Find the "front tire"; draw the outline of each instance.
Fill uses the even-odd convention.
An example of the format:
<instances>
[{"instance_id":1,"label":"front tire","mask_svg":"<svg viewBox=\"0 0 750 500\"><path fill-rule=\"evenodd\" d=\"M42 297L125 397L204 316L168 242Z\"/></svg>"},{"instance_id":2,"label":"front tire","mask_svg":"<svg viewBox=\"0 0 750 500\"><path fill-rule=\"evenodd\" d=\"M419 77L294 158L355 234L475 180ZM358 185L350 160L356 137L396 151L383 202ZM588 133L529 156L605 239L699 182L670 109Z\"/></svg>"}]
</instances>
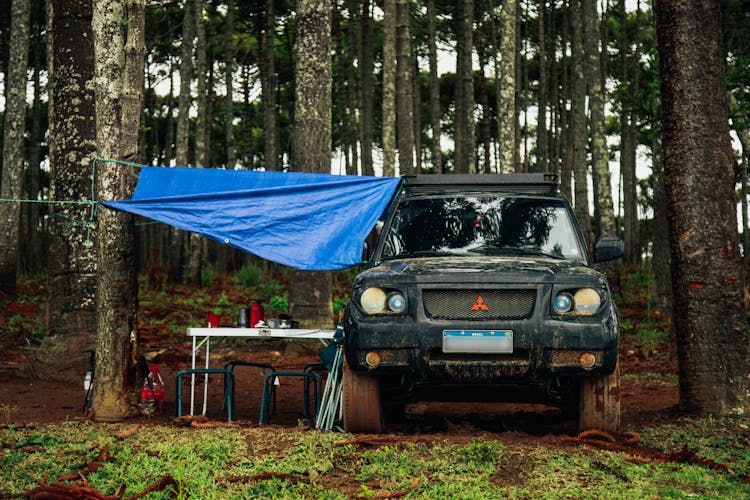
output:
<instances>
[{"instance_id":1,"label":"front tire","mask_svg":"<svg viewBox=\"0 0 750 500\"><path fill-rule=\"evenodd\" d=\"M594 429L610 432L619 432L621 422L619 384L619 362L613 373L608 375L598 375L581 378L580 391L579 432Z\"/></svg>"},{"instance_id":2,"label":"front tire","mask_svg":"<svg viewBox=\"0 0 750 500\"><path fill-rule=\"evenodd\" d=\"M345 431L355 433L383 433L384 426L380 390L380 380L378 376L369 373L353 371L345 364L343 372L342 389L343 424Z\"/></svg>"}]
</instances>

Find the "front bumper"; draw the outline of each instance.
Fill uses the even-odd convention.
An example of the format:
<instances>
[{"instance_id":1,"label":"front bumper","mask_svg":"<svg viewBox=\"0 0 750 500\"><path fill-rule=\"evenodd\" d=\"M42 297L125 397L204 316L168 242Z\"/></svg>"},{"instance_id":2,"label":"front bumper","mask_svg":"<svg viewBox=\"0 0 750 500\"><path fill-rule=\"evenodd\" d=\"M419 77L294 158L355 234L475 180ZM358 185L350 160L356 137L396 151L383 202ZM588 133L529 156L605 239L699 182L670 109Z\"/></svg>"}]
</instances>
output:
<instances>
[{"instance_id":1,"label":"front bumper","mask_svg":"<svg viewBox=\"0 0 750 500\"><path fill-rule=\"evenodd\" d=\"M466 321L462 322L433 320L417 314L410 316L366 316L350 304L345 322L345 349L348 364L352 369L384 374L401 374L407 376L412 384L466 384L545 383L555 376L572 376L592 374L608 374L614 371L617 359L618 328L616 311L613 305L607 305L596 316L572 318L564 320L551 318L541 319L537 317L521 320L484 322ZM513 353L501 354L445 353L442 348L444 330L509 330L513 332ZM585 367L580 358L585 354L592 365Z\"/></svg>"}]
</instances>

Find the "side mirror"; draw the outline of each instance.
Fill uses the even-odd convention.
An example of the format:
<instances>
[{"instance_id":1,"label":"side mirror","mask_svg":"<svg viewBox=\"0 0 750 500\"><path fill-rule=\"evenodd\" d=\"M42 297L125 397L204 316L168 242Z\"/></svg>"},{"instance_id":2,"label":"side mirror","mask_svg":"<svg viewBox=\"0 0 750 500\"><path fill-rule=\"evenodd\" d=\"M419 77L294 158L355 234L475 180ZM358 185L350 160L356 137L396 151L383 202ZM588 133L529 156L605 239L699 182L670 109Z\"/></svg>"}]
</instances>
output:
<instances>
[{"instance_id":1,"label":"side mirror","mask_svg":"<svg viewBox=\"0 0 750 500\"><path fill-rule=\"evenodd\" d=\"M594 258L595 262L604 262L620 258L624 255L624 244L622 239L614 237L602 237L595 243L594 250Z\"/></svg>"},{"instance_id":2,"label":"side mirror","mask_svg":"<svg viewBox=\"0 0 750 500\"><path fill-rule=\"evenodd\" d=\"M363 244L361 259L361 262L366 263L364 262L369 262L371 256L369 246L366 240Z\"/></svg>"}]
</instances>

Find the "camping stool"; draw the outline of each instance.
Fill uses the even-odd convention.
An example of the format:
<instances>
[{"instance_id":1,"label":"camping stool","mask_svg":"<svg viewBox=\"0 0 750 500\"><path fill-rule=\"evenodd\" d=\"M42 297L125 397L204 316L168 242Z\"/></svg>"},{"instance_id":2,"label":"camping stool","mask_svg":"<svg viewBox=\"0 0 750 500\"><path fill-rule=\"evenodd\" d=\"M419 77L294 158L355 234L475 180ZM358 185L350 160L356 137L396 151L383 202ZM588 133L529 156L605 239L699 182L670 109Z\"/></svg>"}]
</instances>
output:
<instances>
[{"instance_id":1,"label":"camping stool","mask_svg":"<svg viewBox=\"0 0 750 500\"><path fill-rule=\"evenodd\" d=\"M329 372L329 365L322 363L313 363L313 364L304 365L303 372L310 373L315 372L321 374ZM314 382L313 378L307 377L303 377L303 397L306 402L309 401L310 384ZM322 396L322 389L319 394ZM316 415L318 410L316 405Z\"/></svg>"},{"instance_id":2,"label":"camping stool","mask_svg":"<svg viewBox=\"0 0 750 500\"><path fill-rule=\"evenodd\" d=\"M259 425L270 422L269 407L271 403L272 394L275 394L275 383L277 377L299 377L303 379L303 382L308 379L312 381L313 385L313 397L314 411L317 415L319 408L322 389L322 378L316 373L310 371L306 372L273 372L266 375L265 378L259 418ZM309 395L306 391L303 395L303 415L306 419L309 415Z\"/></svg>"},{"instance_id":3,"label":"camping stool","mask_svg":"<svg viewBox=\"0 0 750 500\"><path fill-rule=\"evenodd\" d=\"M200 368L198 369L188 369L180 371L176 375L176 417L182 417L182 378L184 375L211 374L223 374L225 378L225 384L229 388L224 390L224 397L227 404L227 421L233 421L234 393L234 375L230 370L224 369Z\"/></svg>"},{"instance_id":4,"label":"camping stool","mask_svg":"<svg viewBox=\"0 0 750 500\"><path fill-rule=\"evenodd\" d=\"M271 364L236 360L227 362L224 366L224 369L234 373L235 366L246 366L262 368L261 375L265 375L264 370L269 370L274 373L276 370ZM233 401L235 400L233 392L229 394L229 388L227 384L227 378L225 375L224 380L224 400L222 404L222 411L223 411L229 398ZM276 398L275 385L273 391L273 415L276 411ZM236 385L237 384L232 384L232 390Z\"/></svg>"}]
</instances>

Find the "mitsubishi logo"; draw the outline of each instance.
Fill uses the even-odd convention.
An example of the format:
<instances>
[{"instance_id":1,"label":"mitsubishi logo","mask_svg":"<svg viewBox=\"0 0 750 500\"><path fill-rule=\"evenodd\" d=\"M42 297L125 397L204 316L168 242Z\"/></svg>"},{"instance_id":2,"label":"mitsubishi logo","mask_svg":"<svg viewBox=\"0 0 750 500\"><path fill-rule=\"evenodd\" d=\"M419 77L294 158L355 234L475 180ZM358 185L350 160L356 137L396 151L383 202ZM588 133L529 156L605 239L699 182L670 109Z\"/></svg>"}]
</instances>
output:
<instances>
[{"instance_id":1,"label":"mitsubishi logo","mask_svg":"<svg viewBox=\"0 0 750 500\"><path fill-rule=\"evenodd\" d=\"M477 310L487 311L489 310L488 306L484 303L482 296L478 296L476 300L476 303L471 307L472 311L479 311Z\"/></svg>"}]
</instances>

